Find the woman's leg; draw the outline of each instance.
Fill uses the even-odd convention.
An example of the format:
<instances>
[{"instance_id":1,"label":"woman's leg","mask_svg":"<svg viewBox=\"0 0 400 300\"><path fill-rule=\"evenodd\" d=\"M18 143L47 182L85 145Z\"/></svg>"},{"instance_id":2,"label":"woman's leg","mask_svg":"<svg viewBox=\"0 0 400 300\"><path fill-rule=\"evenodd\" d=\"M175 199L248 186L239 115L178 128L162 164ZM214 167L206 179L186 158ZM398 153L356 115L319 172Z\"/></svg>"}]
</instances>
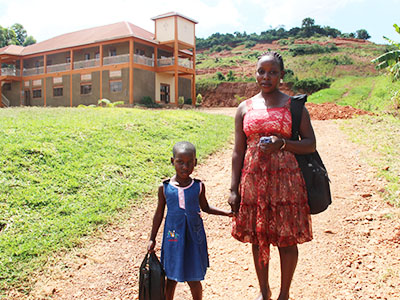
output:
<instances>
[{"instance_id":1,"label":"woman's leg","mask_svg":"<svg viewBox=\"0 0 400 300\"><path fill-rule=\"evenodd\" d=\"M278 300L289 300L289 291L291 283L295 270L297 264L298 256L298 251L297 244L293 246L285 247L279 247L280 258L281 268L281 291Z\"/></svg>"},{"instance_id":2,"label":"woman's leg","mask_svg":"<svg viewBox=\"0 0 400 300\"><path fill-rule=\"evenodd\" d=\"M202 285L200 281L188 281L188 284L190 288L192 294L193 300L201 300L202 298Z\"/></svg>"},{"instance_id":3,"label":"woman's leg","mask_svg":"<svg viewBox=\"0 0 400 300\"><path fill-rule=\"evenodd\" d=\"M175 289L177 284L177 282L173 280L167 278L166 287L166 300L173 300L174 296Z\"/></svg>"},{"instance_id":4,"label":"woman's leg","mask_svg":"<svg viewBox=\"0 0 400 300\"><path fill-rule=\"evenodd\" d=\"M271 290L270 290L268 278L269 264L264 265L261 261L260 263L259 247L258 245L252 244L253 258L257 276L259 283L261 295L256 299L259 300L269 300L271 297Z\"/></svg>"}]
</instances>

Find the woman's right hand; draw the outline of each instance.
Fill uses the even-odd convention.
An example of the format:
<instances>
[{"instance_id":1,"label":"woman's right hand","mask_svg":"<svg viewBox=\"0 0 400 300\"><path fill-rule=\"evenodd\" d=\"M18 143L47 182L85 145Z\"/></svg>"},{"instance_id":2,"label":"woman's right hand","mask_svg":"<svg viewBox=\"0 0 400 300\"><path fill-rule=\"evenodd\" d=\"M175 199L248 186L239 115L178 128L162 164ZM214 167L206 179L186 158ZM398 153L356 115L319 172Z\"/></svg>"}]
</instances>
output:
<instances>
[{"instance_id":1,"label":"woman's right hand","mask_svg":"<svg viewBox=\"0 0 400 300\"><path fill-rule=\"evenodd\" d=\"M239 193L235 191L231 191L230 198L229 196L228 202L231 207L231 209L234 214L238 212L239 212L240 204L240 197Z\"/></svg>"},{"instance_id":2,"label":"woman's right hand","mask_svg":"<svg viewBox=\"0 0 400 300\"><path fill-rule=\"evenodd\" d=\"M155 241L151 240L149 240L147 248L147 250L150 254L150 252L154 252L155 244L156 244Z\"/></svg>"}]
</instances>

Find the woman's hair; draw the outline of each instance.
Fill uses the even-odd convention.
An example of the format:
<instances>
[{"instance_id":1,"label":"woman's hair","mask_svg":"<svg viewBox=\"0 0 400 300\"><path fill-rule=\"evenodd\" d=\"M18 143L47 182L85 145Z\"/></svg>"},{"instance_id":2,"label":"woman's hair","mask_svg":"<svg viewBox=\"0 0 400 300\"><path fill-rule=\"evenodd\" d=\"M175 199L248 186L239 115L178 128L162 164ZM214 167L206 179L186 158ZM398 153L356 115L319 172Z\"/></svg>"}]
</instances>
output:
<instances>
[{"instance_id":1,"label":"woman's hair","mask_svg":"<svg viewBox=\"0 0 400 300\"><path fill-rule=\"evenodd\" d=\"M282 56L278 52L272 51L262 53L258 58L258 62L262 58L266 56L271 56L275 59L276 59L282 71L284 70L284 65Z\"/></svg>"},{"instance_id":2,"label":"woman's hair","mask_svg":"<svg viewBox=\"0 0 400 300\"><path fill-rule=\"evenodd\" d=\"M173 147L173 157L175 157L177 152L179 151L186 152L192 152L196 157L196 150L195 146L191 143L186 141L180 141L182 142L177 142Z\"/></svg>"}]
</instances>

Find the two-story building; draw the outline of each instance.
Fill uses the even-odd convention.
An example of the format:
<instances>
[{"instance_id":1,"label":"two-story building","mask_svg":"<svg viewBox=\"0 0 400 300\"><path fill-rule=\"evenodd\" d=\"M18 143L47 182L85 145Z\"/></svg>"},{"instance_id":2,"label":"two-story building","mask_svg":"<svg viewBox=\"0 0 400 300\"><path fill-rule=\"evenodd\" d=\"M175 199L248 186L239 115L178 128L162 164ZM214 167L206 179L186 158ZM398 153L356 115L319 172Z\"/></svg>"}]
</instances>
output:
<instances>
[{"instance_id":1,"label":"two-story building","mask_svg":"<svg viewBox=\"0 0 400 300\"><path fill-rule=\"evenodd\" d=\"M97 104L99 99L105 98L113 101L124 101L127 106L138 103L146 96L158 103L178 104L178 98L182 96L195 102L195 26L197 22L178 13L172 12L152 18L155 23L155 34L127 22L121 22L65 34L26 47L11 45L0 49L0 75L1 97L0 106L71 106Z\"/></svg>"}]
</instances>

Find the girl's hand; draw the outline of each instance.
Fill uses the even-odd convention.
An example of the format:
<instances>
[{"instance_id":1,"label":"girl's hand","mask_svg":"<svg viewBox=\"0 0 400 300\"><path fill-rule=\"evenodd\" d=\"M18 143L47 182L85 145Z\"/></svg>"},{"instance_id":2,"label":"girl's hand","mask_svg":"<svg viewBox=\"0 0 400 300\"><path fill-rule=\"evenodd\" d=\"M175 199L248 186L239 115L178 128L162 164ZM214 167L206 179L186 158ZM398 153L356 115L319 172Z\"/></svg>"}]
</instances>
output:
<instances>
[{"instance_id":1,"label":"girl's hand","mask_svg":"<svg viewBox=\"0 0 400 300\"><path fill-rule=\"evenodd\" d=\"M240 196L237 192L231 191L230 198L229 196L228 202L231 207L231 211L233 215L237 213L239 211L240 205Z\"/></svg>"},{"instance_id":2,"label":"girl's hand","mask_svg":"<svg viewBox=\"0 0 400 300\"><path fill-rule=\"evenodd\" d=\"M151 240L149 240L147 250L149 252L154 252L155 245L156 245L155 241Z\"/></svg>"},{"instance_id":3,"label":"girl's hand","mask_svg":"<svg viewBox=\"0 0 400 300\"><path fill-rule=\"evenodd\" d=\"M280 150L280 148L282 145L282 139L281 139L276 136L270 136L271 138L271 142L269 143L259 143L258 146L261 151L265 154L269 154L276 151Z\"/></svg>"}]
</instances>

